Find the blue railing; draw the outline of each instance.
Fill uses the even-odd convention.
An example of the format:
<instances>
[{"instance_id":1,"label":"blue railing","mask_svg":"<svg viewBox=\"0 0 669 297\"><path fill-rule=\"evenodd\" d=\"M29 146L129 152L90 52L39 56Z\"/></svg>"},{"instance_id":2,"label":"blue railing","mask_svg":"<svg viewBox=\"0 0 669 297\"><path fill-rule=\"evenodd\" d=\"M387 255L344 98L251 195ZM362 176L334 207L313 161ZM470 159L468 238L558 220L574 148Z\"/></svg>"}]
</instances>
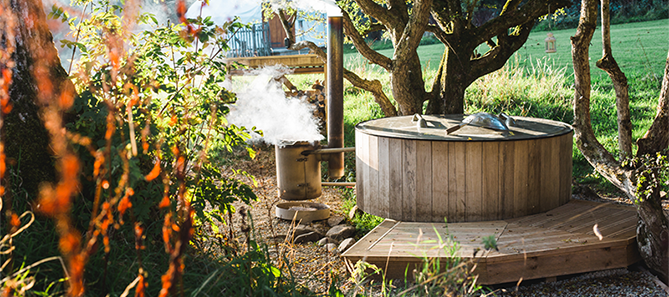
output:
<instances>
[{"instance_id":1,"label":"blue railing","mask_svg":"<svg viewBox=\"0 0 669 297\"><path fill-rule=\"evenodd\" d=\"M227 57L244 57L267 56L271 55L269 24L265 22L252 25L251 28L242 28L235 33L228 42L230 49L227 54Z\"/></svg>"}]
</instances>

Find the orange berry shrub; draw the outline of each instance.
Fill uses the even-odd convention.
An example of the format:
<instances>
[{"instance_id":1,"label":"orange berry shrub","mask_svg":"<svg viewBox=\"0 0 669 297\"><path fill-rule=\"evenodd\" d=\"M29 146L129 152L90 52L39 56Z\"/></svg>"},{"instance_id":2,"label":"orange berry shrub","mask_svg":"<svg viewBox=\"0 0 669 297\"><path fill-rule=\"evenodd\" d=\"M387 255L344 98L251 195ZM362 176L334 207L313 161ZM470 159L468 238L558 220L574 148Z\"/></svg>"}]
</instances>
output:
<instances>
[{"instance_id":1,"label":"orange berry shrub","mask_svg":"<svg viewBox=\"0 0 669 297\"><path fill-rule=\"evenodd\" d=\"M77 0L82 10L81 16L71 17L63 10L55 8L50 16L67 20L72 29L71 40L62 42L70 50L79 52L80 56L72 65L70 74L78 96L71 92L53 96L52 110L44 111L55 118L46 122L52 137L51 142L58 157L59 182L41 189L37 208L42 214L53 219L60 238L58 245L67 267L67 294L73 296L90 296L117 295L126 290L135 290L135 296L171 296L191 290L192 283L185 279L188 266L184 258L194 259L196 253L191 244L199 225L224 221L224 214L234 211L231 205L236 200L248 202L256 197L250 186L233 178L227 178L209 160L209 152L215 144L230 149L240 147L254 153L245 143L249 136L245 130L226 123L227 105L235 101L234 95L223 88L226 68L223 58L227 48L227 39L241 24L230 23L223 27L215 27L209 19L185 20L183 1L178 1L177 13L181 20L179 24L160 24L152 15L139 15L138 1L127 0L124 6L112 5L106 0ZM60 117L70 107L76 118L63 127ZM3 164L0 144L0 170Z\"/></svg>"}]
</instances>

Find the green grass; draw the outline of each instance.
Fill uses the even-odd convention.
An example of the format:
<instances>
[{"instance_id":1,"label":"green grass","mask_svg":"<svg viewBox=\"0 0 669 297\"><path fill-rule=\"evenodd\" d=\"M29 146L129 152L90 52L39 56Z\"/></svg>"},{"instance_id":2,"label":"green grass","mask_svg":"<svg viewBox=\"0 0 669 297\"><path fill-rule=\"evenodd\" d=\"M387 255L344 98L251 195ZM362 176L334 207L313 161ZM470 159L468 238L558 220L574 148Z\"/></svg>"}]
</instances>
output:
<instances>
[{"instance_id":1,"label":"green grass","mask_svg":"<svg viewBox=\"0 0 669 297\"><path fill-rule=\"evenodd\" d=\"M669 40L669 19L636 23L611 25L612 47L613 53L621 68L625 73L646 72L661 73L665 64L658 62L657 57L666 57ZM545 54L545 44L546 32L532 32L524 45L509 61L519 61L519 66L528 67L538 59L550 58L551 67L555 68L568 67L567 73L571 75L572 63L570 49L570 37L576 34L576 29L552 30L557 42L557 52L553 54ZM444 44L421 45L418 50L423 68L436 69L439 65L444 49ZM598 28L594 35L590 52L591 62L591 67L596 68L595 63L601 56L601 32ZM350 53L345 56L346 63L359 63L360 55L356 53ZM378 51L388 57L392 57L393 49L386 49ZM593 77L605 77L606 75L602 70L593 71ZM482 53L487 49L487 45L481 45L478 51Z\"/></svg>"},{"instance_id":2,"label":"green grass","mask_svg":"<svg viewBox=\"0 0 669 297\"><path fill-rule=\"evenodd\" d=\"M662 73L665 59L657 60L666 57L669 43L669 19L655 21L612 25L611 30L612 47L613 53L623 72L630 73L645 72ZM544 53L546 32L532 32L524 46L515 55L520 56L520 66L525 67L544 56L550 56L553 66L558 68L566 66L568 75L572 73L572 66L570 37L576 34L576 29L553 30L557 45L557 52L553 54ZM601 56L602 50L601 30L597 29L593 38L590 50L591 67L596 68L595 63ZM607 77L606 73L598 69L592 72L593 80L601 80Z\"/></svg>"}]
</instances>

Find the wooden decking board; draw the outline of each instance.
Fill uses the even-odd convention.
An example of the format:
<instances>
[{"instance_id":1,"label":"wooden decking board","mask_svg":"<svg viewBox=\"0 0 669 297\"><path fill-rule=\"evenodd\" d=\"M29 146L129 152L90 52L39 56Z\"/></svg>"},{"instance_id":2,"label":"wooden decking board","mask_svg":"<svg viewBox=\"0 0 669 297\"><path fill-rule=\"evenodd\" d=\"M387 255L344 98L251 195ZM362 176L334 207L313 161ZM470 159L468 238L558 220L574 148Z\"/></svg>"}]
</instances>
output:
<instances>
[{"instance_id":1,"label":"wooden decking board","mask_svg":"<svg viewBox=\"0 0 669 297\"><path fill-rule=\"evenodd\" d=\"M590 228L594 225L606 220L603 218L610 217L616 217L614 218L622 217L620 211L609 210L602 208L595 208L589 210L578 216L574 216L560 224L550 227L550 228L568 231L573 232L578 229L583 227ZM626 215L623 212L622 215Z\"/></svg>"},{"instance_id":2,"label":"wooden decking board","mask_svg":"<svg viewBox=\"0 0 669 297\"><path fill-rule=\"evenodd\" d=\"M635 224L632 224L637 221L636 217L637 216L619 212L611 216L616 220L609 220L598 222L591 222L590 224L586 224L568 229L565 231L571 232L588 234L589 235L594 235L593 227L596 224L601 235L605 237L610 236L614 236L619 233L623 233L630 230L635 230Z\"/></svg>"},{"instance_id":3,"label":"wooden decking board","mask_svg":"<svg viewBox=\"0 0 669 297\"><path fill-rule=\"evenodd\" d=\"M582 209L581 205L574 203L569 203L557 208L558 212L555 209L547 212L518 218L509 219L505 220L510 223L526 224L530 226L547 227L560 222L566 218L572 216Z\"/></svg>"},{"instance_id":4,"label":"wooden decking board","mask_svg":"<svg viewBox=\"0 0 669 297\"><path fill-rule=\"evenodd\" d=\"M354 262L362 259L381 268L388 267L387 277L404 277L404 271L408 264L411 269L422 262L421 257L449 258L443 244L448 242L449 235L457 241L460 248L456 255L468 259L476 259L480 284L490 284L516 281L521 278L528 279L548 277L628 266L639 260L635 237L636 216L634 208L621 206L583 201L572 201L564 205L544 213L513 219L481 222L449 223L440 223L399 222L386 220L342 255L346 260ZM495 235L499 250L483 251L482 237ZM595 223L604 237L600 241L591 229ZM435 229L443 239L441 247Z\"/></svg>"}]
</instances>

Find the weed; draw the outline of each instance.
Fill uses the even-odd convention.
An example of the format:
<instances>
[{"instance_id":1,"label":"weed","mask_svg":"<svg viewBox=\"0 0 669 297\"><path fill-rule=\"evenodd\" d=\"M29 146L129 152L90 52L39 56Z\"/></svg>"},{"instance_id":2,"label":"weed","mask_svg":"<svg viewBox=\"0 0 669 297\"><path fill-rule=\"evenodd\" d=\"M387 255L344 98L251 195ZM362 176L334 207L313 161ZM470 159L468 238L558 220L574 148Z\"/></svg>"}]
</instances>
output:
<instances>
[{"instance_id":1,"label":"weed","mask_svg":"<svg viewBox=\"0 0 669 297\"><path fill-rule=\"evenodd\" d=\"M423 255L414 255L421 260L415 267L407 266L403 288L398 287L386 278L384 270L373 264L367 263L364 259L353 264L347 263L352 274L349 281L354 283L354 289L350 292L352 296L366 296L375 279L381 278L380 289L383 296L478 296L486 294L484 288L476 283L477 278L472 274L476 268L476 260L462 258L459 253L460 249L458 243L448 232L447 227L443 238L435 226L434 230L438 239L434 241L421 241L420 236L417 240L416 245L434 245L432 249L439 249L444 251L444 257L438 258L431 258L427 256L427 251L423 251ZM488 236L484 242L484 249L492 249L496 247L495 236Z\"/></svg>"}]
</instances>

